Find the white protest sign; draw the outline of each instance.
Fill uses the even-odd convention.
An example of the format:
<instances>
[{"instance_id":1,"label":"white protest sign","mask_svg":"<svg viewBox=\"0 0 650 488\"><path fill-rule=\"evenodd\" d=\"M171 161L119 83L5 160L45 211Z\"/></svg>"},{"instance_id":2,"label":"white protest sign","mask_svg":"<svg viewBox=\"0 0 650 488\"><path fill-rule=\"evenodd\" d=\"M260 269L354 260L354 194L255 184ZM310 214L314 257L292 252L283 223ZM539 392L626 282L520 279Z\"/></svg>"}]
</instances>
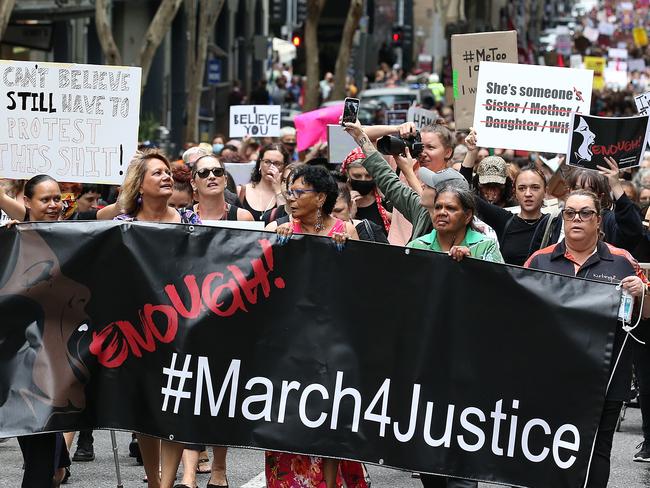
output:
<instances>
[{"instance_id":1,"label":"white protest sign","mask_svg":"<svg viewBox=\"0 0 650 488\"><path fill-rule=\"evenodd\" d=\"M587 39L593 43L595 43L598 39L599 35L600 35L598 30L594 28L588 26L584 28L583 34Z\"/></svg>"},{"instance_id":2,"label":"white protest sign","mask_svg":"<svg viewBox=\"0 0 650 488\"><path fill-rule=\"evenodd\" d=\"M0 227L1 227L5 225L11 220L7 214L4 211L0 210Z\"/></svg>"},{"instance_id":3,"label":"white protest sign","mask_svg":"<svg viewBox=\"0 0 650 488\"><path fill-rule=\"evenodd\" d=\"M329 163L334 164L341 164L349 153L358 146L354 140L348 133L344 131L343 127L337 124L327 124L327 142Z\"/></svg>"},{"instance_id":4,"label":"white protest sign","mask_svg":"<svg viewBox=\"0 0 650 488\"><path fill-rule=\"evenodd\" d=\"M229 135L231 138L242 137L249 135L253 137L276 137L280 135L281 113L281 105L234 105L230 107L230 124Z\"/></svg>"},{"instance_id":5,"label":"white protest sign","mask_svg":"<svg viewBox=\"0 0 650 488\"><path fill-rule=\"evenodd\" d=\"M640 58L636 59L628 59L627 64L627 68L629 72L640 71L645 71L646 67L646 64L644 59Z\"/></svg>"},{"instance_id":6,"label":"white protest sign","mask_svg":"<svg viewBox=\"0 0 650 488\"><path fill-rule=\"evenodd\" d=\"M429 110L421 108L415 107L410 107L408 111L407 118L407 122L413 122L418 130L425 126L434 124L439 117L438 111L433 110Z\"/></svg>"},{"instance_id":7,"label":"white protest sign","mask_svg":"<svg viewBox=\"0 0 650 488\"><path fill-rule=\"evenodd\" d=\"M252 173L255 167L256 163L254 162L240 163L225 163L224 166L226 170L232 177L236 185L244 185L250 182Z\"/></svg>"},{"instance_id":8,"label":"white protest sign","mask_svg":"<svg viewBox=\"0 0 650 488\"><path fill-rule=\"evenodd\" d=\"M627 49L615 48L609 48L608 51L608 58L611 59L627 59L628 57L628 53Z\"/></svg>"},{"instance_id":9,"label":"white protest sign","mask_svg":"<svg viewBox=\"0 0 650 488\"><path fill-rule=\"evenodd\" d=\"M583 66L583 62L582 55L578 54L575 54L570 56L570 67L573 68L582 68Z\"/></svg>"},{"instance_id":10,"label":"white protest sign","mask_svg":"<svg viewBox=\"0 0 650 488\"><path fill-rule=\"evenodd\" d=\"M129 162L137 149L140 102L140 68L0 60L0 176L15 179L28 179L37 174L45 173L62 182L121 184Z\"/></svg>"},{"instance_id":11,"label":"white protest sign","mask_svg":"<svg viewBox=\"0 0 650 488\"><path fill-rule=\"evenodd\" d=\"M589 113L593 78L593 71L588 70L553 67L482 62L480 66L473 127L477 130L479 147L488 147L562 153L566 150L571 112Z\"/></svg>"},{"instance_id":12,"label":"white protest sign","mask_svg":"<svg viewBox=\"0 0 650 488\"><path fill-rule=\"evenodd\" d=\"M615 25L607 22L600 22L598 26L598 29L599 33L607 36L611 36L614 34L615 30Z\"/></svg>"},{"instance_id":13,"label":"white protest sign","mask_svg":"<svg viewBox=\"0 0 650 488\"><path fill-rule=\"evenodd\" d=\"M612 67L607 67L604 71L603 75L604 77L605 83L608 87L623 88L627 87L628 81L628 75L627 70L623 71Z\"/></svg>"},{"instance_id":14,"label":"white protest sign","mask_svg":"<svg viewBox=\"0 0 650 488\"><path fill-rule=\"evenodd\" d=\"M635 103L638 111L640 115L648 115L648 110L650 107L650 92L649 92L635 96Z\"/></svg>"}]
</instances>

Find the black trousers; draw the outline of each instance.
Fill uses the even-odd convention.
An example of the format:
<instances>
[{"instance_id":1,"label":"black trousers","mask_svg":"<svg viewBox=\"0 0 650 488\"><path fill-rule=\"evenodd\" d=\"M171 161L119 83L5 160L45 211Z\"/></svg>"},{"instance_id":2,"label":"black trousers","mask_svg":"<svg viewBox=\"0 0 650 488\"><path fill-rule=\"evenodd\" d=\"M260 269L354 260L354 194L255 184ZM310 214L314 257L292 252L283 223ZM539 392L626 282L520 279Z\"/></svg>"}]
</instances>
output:
<instances>
[{"instance_id":1,"label":"black trousers","mask_svg":"<svg viewBox=\"0 0 650 488\"><path fill-rule=\"evenodd\" d=\"M53 483L53 479L56 469L70 466L70 460L62 433L47 433L28 436L18 437L18 441L22 452L25 466L21 488L51 488Z\"/></svg>"},{"instance_id":2,"label":"black trousers","mask_svg":"<svg viewBox=\"0 0 650 488\"><path fill-rule=\"evenodd\" d=\"M478 484L476 481L466 480L455 478L451 478L443 476L437 476L421 473L421 481L424 488L477 488Z\"/></svg>"},{"instance_id":3,"label":"black trousers","mask_svg":"<svg viewBox=\"0 0 650 488\"><path fill-rule=\"evenodd\" d=\"M642 420L642 427L645 442L650 443L650 343L646 342L645 346L634 341L634 362L635 372L639 388L639 397ZM649 339L646 337L646 341Z\"/></svg>"},{"instance_id":4,"label":"black trousers","mask_svg":"<svg viewBox=\"0 0 650 488\"><path fill-rule=\"evenodd\" d=\"M610 457L616 425L619 417L623 402L606 400L601 418L595 443L594 451L588 475L586 488L607 488L610 471Z\"/></svg>"}]
</instances>

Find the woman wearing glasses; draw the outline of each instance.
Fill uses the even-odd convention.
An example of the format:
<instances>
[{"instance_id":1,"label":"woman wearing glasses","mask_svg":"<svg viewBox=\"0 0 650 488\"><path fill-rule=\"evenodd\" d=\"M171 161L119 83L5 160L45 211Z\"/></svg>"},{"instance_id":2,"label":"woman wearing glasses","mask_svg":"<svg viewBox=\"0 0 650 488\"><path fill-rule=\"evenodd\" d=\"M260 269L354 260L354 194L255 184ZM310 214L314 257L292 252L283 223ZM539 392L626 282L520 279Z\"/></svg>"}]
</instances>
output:
<instances>
[{"instance_id":1,"label":"woman wearing glasses","mask_svg":"<svg viewBox=\"0 0 650 488\"><path fill-rule=\"evenodd\" d=\"M290 188L285 192L290 209L291 221L279 225L274 221L267 226L265 230L274 230L278 233L281 243L286 243L292 234L308 234L332 237L340 251L347 238L358 241L358 235L352 223L335 218L330 215L335 205L338 195L338 186L332 175L324 167L303 165L296 168L290 177ZM270 488L279 488L299 486L334 488L342 486L342 480L339 474L339 461L319 457L268 451L265 456L266 486ZM347 485L353 488L361 488L366 486L362 476Z\"/></svg>"},{"instance_id":2,"label":"woman wearing glasses","mask_svg":"<svg viewBox=\"0 0 650 488\"><path fill-rule=\"evenodd\" d=\"M597 194L584 190L576 190L569 195L561 215L564 225L564 239L559 242L534 253L525 263L526 267L594 280L618 283L640 303L641 296L647 293L647 281L638 264L628 252L601 241L601 203ZM619 361L608 389L595 443L593 456L586 486L588 488L606 488L609 476L611 448L616 425L623 402L629 399L632 368L631 351L629 347L623 348L625 337L623 329L619 326L616 330L610 372L613 366ZM650 298L646 297L641 313L643 317L650 317Z\"/></svg>"},{"instance_id":3,"label":"woman wearing glasses","mask_svg":"<svg viewBox=\"0 0 650 488\"><path fill-rule=\"evenodd\" d=\"M288 239L292 233L319 235L333 237L339 247L343 245L344 241L348 238L358 240L358 235L352 223L335 218L330 215L334 208L338 195L338 185L332 176L324 167L304 165L295 169L290 178L290 186L286 194L292 221L278 225L277 222L271 222L265 230L276 230L281 237Z\"/></svg>"},{"instance_id":4,"label":"woman wearing glasses","mask_svg":"<svg viewBox=\"0 0 650 488\"><path fill-rule=\"evenodd\" d=\"M224 167L217 156L213 154L200 156L194 163L191 182L192 188L198 197L198 203L194 205L194 212L200 217L203 222L212 220L249 221L255 220L249 211L231 204L225 201L226 175Z\"/></svg>"},{"instance_id":5,"label":"woman wearing glasses","mask_svg":"<svg viewBox=\"0 0 650 488\"><path fill-rule=\"evenodd\" d=\"M244 209L248 210L256 221L260 221L265 212L277 206L277 197L281 190L281 175L283 170L290 162L290 156L282 144L274 143L263 147L259 153L259 157L251 176L251 182L240 187L238 195Z\"/></svg>"}]
</instances>

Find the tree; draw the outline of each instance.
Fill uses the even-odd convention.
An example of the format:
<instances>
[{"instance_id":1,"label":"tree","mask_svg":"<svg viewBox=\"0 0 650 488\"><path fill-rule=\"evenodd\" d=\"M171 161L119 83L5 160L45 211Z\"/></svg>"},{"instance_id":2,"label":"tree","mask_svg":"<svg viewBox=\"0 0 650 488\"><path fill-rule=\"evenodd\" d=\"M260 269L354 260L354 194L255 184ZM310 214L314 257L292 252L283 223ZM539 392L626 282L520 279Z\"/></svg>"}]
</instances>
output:
<instances>
[{"instance_id":1,"label":"tree","mask_svg":"<svg viewBox=\"0 0 650 488\"><path fill-rule=\"evenodd\" d=\"M208 44L216 22L224 4L225 0L199 0L199 8L197 12L197 0L185 0L185 9L188 31L188 42L186 60L186 83L187 89L186 104L187 116L186 120L185 141L198 141L199 137L198 128L199 111L207 58Z\"/></svg>"},{"instance_id":2,"label":"tree","mask_svg":"<svg viewBox=\"0 0 650 488\"><path fill-rule=\"evenodd\" d=\"M15 4L15 0L3 0L0 3L0 40L2 39L6 28L8 24Z\"/></svg>"},{"instance_id":3,"label":"tree","mask_svg":"<svg viewBox=\"0 0 650 488\"><path fill-rule=\"evenodd\" d=\"M363 0L350 0L350 4L344 28L335 66L335 71L334 86L330 96L331 101L345 98L345 90L347 70L350 62L351 50L354 34L358 27L363 11Z\"/></svg>"},{"instance_id":4,"label":"tree","mask_svg":"<svg viewBox=\"0 0 650 488\"><path fill-rule=\"evenodd\" d=\"M146 85L151 66L158 47L169 30L179 8L183 0L162 0L144 36L141 48L135 61L135 65L142 67L142 77L141 86L143 90ZM108 17L109 0L95 0L95 19L99 40L106 59L107 64L117 65L122 63L122 56L114 40L110 23Z\"/></svg>"},{"instance_id":5,"label":"tree","mask_svg":"<svg viewBox=\"0 0 650 488\"><path fill-rule=\"evenodd\" d=\"M114 40L111 26L108 14L109 0L95 0L95 21L98 38L104 54L106 63L110 65L123 65L121 54Z\"/></svg>"},{"instance_id":6,"label":"tree","mask_svg":"<svg viewBox=\"0 0 650 488\"><path fill-rule=\"evenodd\" d=\"M326 0L307 0L307 14L305 22L305 44L306 72L307 82L306 80L305 98L303 106L304 111L309 111L318 107L319 101L319 90L320 70L317 29L320 18Z\"/></svg>"}]
</instances>

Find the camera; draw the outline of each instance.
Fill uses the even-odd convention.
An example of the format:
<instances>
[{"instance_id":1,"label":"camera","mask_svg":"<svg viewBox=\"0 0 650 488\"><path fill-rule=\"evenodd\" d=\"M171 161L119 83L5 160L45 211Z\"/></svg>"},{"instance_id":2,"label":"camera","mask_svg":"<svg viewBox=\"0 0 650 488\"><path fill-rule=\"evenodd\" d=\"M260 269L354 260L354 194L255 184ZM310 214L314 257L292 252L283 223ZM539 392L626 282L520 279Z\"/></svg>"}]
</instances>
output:
<instances>
[{"instance_id":1,"label":"camera","mask_svg":"<svg viewBox=\"0 0 650 488\"><path fill-rule=\"evenodd\" d=\"M396 136L384 136L377 140L377 147L380 152L385 155L393 155L391 156L405 155L405 148L408 148L412 157L416 159L420 156L424 148L419 131L416 131L415 135L407 138L403 138Z\"/></svg>"}]
</instances>

